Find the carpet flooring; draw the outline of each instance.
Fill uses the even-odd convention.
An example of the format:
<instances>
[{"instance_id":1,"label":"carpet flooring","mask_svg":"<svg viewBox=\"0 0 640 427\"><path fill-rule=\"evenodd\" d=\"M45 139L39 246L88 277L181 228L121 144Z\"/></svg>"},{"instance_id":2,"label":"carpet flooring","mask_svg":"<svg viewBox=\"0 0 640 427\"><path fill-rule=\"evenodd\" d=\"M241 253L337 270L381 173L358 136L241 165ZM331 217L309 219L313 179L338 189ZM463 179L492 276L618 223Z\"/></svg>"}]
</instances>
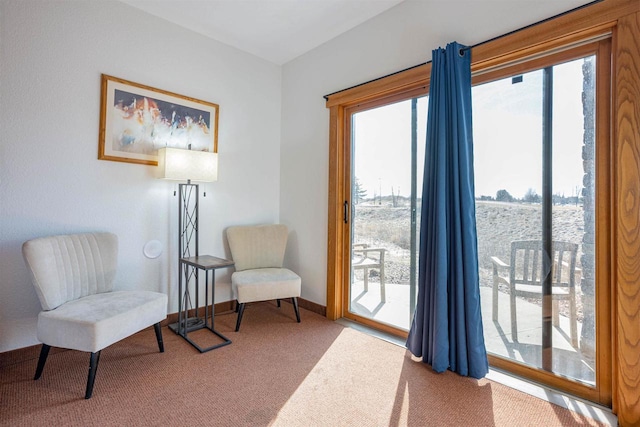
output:
<instances>
[{"instance_id":1,"label":"carpet flooring","mask_svg":"<svg viewBox=\"0 0 640 427\"><path fill-rule=\"evenodd\" d=\"M465 378L451 372L436 374L426 365L415 360L405 349L328 320L312 312L301 310L302 323L296 323L291 304L284 304L280 310L272 302L247 306L240 332L234 332L235 313L216 315L216 328L234 342L230 345L202 354L167 328L163 328L166 352L159 354L153 329L148 329L103 350L91 400L83 399L89 358L87 353L65 351L50 354L41 379L33 381L36 359L4 366L0 375L0 426L405 426L569 426L600 425L592 419L491 381ZM201 346L213 343L214 335L205 330L190 334Z\"/></svg>"}]
</instances>

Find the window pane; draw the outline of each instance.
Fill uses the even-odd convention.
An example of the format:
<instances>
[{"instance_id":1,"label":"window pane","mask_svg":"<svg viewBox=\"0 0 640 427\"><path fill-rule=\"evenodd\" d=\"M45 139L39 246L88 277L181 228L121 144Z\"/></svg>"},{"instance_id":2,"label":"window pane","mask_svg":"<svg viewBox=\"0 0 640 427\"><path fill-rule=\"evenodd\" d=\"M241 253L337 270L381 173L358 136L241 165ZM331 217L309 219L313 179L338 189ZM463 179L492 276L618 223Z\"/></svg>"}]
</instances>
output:
<instances>
[{"instance_id":1,"label":"window pane","mask_svg":"<svg viewBox=\"0 0 640 427\"><path fill-rule=\"evenodd\" d=\"M558 301L559 323L555 328L564 335L553 341L554 372L595 385L595 244L595 212L594 208L595 172L595 56L553 66L553 205L552 231L554 241L569 242L577 246L576 267L572 284L567 264L568 258L564 260L563 271L556 270L557 274L564 274L562 281L568 285L568 297Z\"/></svg>"},{"instance_id":2,"label":"window pane","mask_svg":"<svg viewBox=\"0 0 640 427\"><path fill-rule=\"evenodd\" d=\"M594 211L595 143L594 56L473 87L475 177L480 279L485 341L489 352L542 370L542 283L549 272L553 298L551 363L545 368L555 373L594 385L595 313L594 300L595 278L595 215ZM546 190L551 201L551 271L543 271L543 198L542 177L544 167L552 169L551 190ZM552 159L546 164L543 158L543 127L552 125ZM543 79L546 72L552 81L553 94L545 99ZM551 122L544 124L543 104L552 107Z\"/></svg>"},{"instance_id":3,"label":"window pane","mask_svg":"<svg viewBox=\"0 0 640 427\"><path fill-rule=\"evenodd\" d=\"M530 73L473 87L473 107L476 208L479 266L485 340L488 352L541 368L542 312L541 304L518 298L510 300L510 266L514 265L514 272L521 275L524 259L523 253L515 253L512 261L512 242L527 241L540 241L542 237L542 209L539 199L542 189L542 133L543 71L539 70ZM527 264L533 269L532 258Z\"/></svg>"},{"instance_id":4,"label":"window pane","mask_svg":"<svg viewBox=\"0 0 640 427\"><path fill-rule=\"evenodd\" d=\"M351 277L349 301L349 312L408 331L415 301L416 283L412 282L411 265L417 254L411 252L411 240L417 231L412 225L412 179L416 180L417 189L413 196L421 194L422 168L424 161L424 144L426 133L426 114L427 102L426 97L413 100L407 100L356 113L352 116L352 217L351 222L352 244ZM412 158L417 160L418 168L416 176L412 178ZM416 214L419 223L419 199ZM417 141L412 141L413 136L417 136ZM411 113L415 105L415 114Z\"/></svg>"}]
</instances>

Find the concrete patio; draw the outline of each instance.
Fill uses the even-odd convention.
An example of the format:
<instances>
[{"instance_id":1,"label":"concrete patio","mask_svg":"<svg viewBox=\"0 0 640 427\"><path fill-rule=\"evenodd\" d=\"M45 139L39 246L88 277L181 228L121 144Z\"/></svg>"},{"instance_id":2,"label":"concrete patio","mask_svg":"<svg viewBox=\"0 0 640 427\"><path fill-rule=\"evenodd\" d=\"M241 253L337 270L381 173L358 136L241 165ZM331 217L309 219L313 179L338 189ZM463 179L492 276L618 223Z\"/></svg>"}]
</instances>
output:
<instances>
[{"instance_id":1,"label":"concrete patio","mask_svg":"<svg viewBox=\"0 0 640 427\"><path fill-rule=\"evenodd\" d=\"M511 359L538 368L542 367L542 332L541 307L521 298L517 298L518 343L512 340L508 293L498 292L498 319L495 323L492 319L492 292L490 287L480 286L480 292L485 342L487 351L495 355ZM369 280L369 291L364 291L364 283L356 280L352 285L351 312L406 330L410 328L409 307L410 290L407 284L386 284L386 302L381 302L380 288L379 283ZM557 374L589 384L595 384L595 362L582 354L579 350L572 347L569 332L569 319L561 314L559 327L553 327L553 371ZM578 321L578 336L580 336L581 325Z\"/></svg>"}]
</instances>

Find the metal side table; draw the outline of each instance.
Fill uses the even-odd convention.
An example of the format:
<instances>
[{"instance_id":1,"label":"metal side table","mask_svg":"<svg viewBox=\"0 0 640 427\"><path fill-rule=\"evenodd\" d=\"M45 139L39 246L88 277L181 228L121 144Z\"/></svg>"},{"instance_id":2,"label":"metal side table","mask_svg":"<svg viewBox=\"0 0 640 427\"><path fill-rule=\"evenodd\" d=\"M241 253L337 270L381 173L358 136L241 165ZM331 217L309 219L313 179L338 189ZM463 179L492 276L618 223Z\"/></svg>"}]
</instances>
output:
<instances>
[{"instance_id":1,"label":"metal side table","mask_svg":"<svg viewBox=\"0 0 640 427\"><path fill-rule=\"evenodd\" d=\"M215 269L230 267L234 265L233 261L208 255L183 258L179 259L179 306L178 323L169 324L169 328L182 337L202 353L231 344L231 340L215 330L214 324L215 306ZM224 341L209 347L202 348L189 337L187 333L206 328ZM199 280L198 273L200 269L205 271L205 289L204 318L199 317ZM188 286L191 277L195 280L195 317L189 318L188 302L190 298ZM211 308L209 311L209 286L211 286ZM211 279L208 278L211 272Z\"/></svg>"}]
</instances>

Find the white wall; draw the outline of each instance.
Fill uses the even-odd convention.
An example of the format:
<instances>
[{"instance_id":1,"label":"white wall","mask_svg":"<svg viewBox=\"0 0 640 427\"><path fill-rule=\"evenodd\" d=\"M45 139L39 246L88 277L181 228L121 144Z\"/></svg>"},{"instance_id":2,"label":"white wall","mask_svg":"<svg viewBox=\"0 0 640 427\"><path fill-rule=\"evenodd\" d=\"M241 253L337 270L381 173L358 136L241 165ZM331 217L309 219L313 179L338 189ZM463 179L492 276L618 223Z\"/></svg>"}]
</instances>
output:
<instances>
[{"instance_id":1,"label":"white wall","mask_svg":"<svg viewBox=\"0 0 640 427\"><path fill-rule=\"evenodd\" d=\"M101 72L221 105L219 137L220 169L219 182L206 185L207 197L201 200L201 252L227 256L222 230L233 224L279 221L290 226L291 233L285 263L303 276L303 298L325 305L326 299L328 116L323 95L430 60L431 50L453 40L472 45L586 3L582 0L542 1L510 0L458 2L452 9L446 1L429 2L408 0L349 32L280 67L198 35L119 2L95 1L0 0L0 352L35 344L35 318L40 308L19 251L23 241L37 236L92 230L112 231L120 236L118 287L135 286L169 293L169 312L176 312L176 247L177 199L171 195L176 185L153 179L153 167L97 160L97 149ZM161 257L152 261L142 255L142 246L151 239L159 239L166 248ZM217 301L230 299L227 272L219 277Z\"/></svg>"},{"instance_id":2,"label":"white wall","mask_svg":"<svg viewBox=\"0 0 640 427\"><path fill-rule=\"evenodd\" d=\"M299 271L303 279L302 297L320 304L326 305L326 283L328 187L328 141L329 111L322 96L431 60L431 50L455 40L462 44L473 45L569 10L589 2L582 0L543 1L535 0L459 1L455 2L407 0L397 6L298 58L284 65L282 81L282 118L280 219L296 232L292 247L287 253L287 262Z\"/></svg>"},{"instance_id":3,"label":"white wall","mask_svg":"<svg viewBox=\"0 0 640 427\"><path fill-rule=\"evenodd\" d=\"M222 230L233 224L277 221L279 217L280 170L281 67L272 64L159 19L122 3L110 1L0 1L0 352L35 344L35 320L40 307L19 251L24 240L51 234L101 230L115 232L120 238L119 271L116 279L118 288L135 287L166 292L171 302L167 312L177 312L176 266L177 198L173 196L174 183L154 179L152 166L97 160L101 73L220 104L219 145L220 169L218 182L204 185L208 197L201 199L200 254L227 255ZM146 259L142 252L143 244L155 238L163 243L165 250L159 259ZM217 275L220 283L217 301L230 300L228 272Z\"/></svg>"}]
</instances>

